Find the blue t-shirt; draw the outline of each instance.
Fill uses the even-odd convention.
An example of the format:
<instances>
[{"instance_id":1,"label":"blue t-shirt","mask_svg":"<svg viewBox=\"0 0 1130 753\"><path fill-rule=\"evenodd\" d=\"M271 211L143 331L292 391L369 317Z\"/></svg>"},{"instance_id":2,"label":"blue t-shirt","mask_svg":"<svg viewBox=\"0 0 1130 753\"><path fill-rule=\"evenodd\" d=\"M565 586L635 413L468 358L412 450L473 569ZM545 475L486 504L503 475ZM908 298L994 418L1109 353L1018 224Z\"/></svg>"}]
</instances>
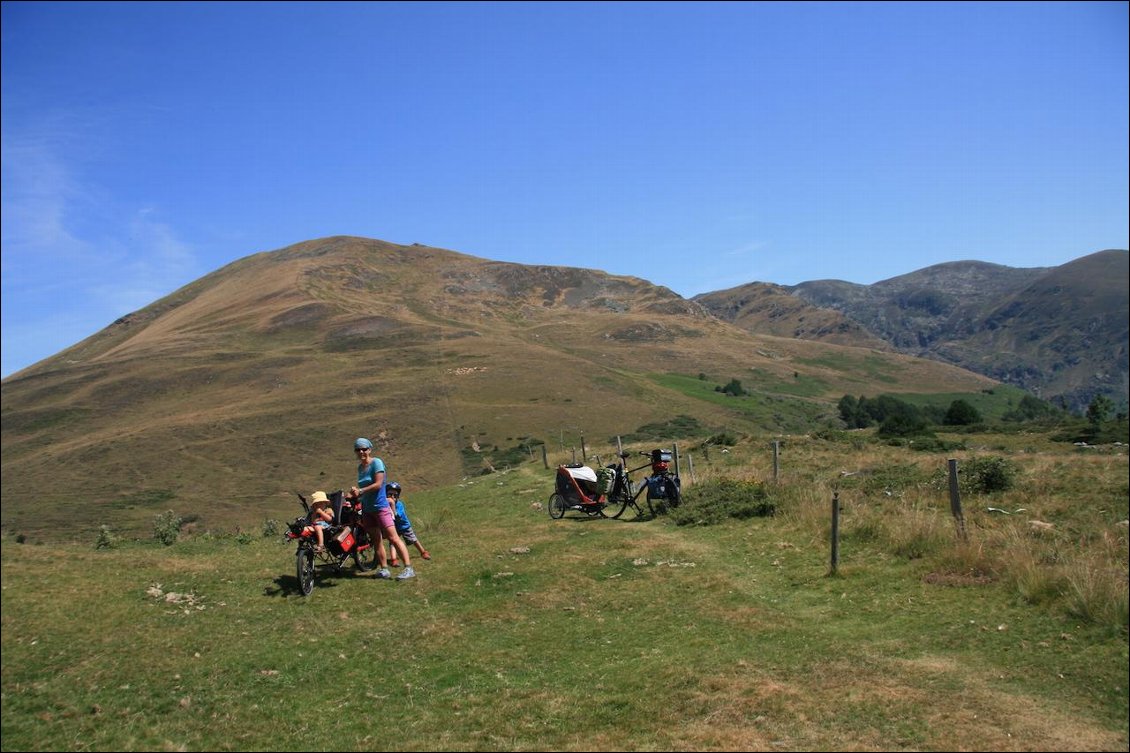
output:
<instances>
[{"instance_id":1,"label":"blue t-shirt","mask_svg":"<svg viewBox=\"0 0 1130 753\"><path fill-rule=\"evenodd\" d=\"M368 513L374 513L383 508L388 508L389 506L383 482L378 488L366 492L361 495L361 501L362 511ZM367 466L359 466L358 470L357 485L359 489L373 485L377 474L385 472L385 467L381 458L372 458Z\"/></svg>"},{"instance_id":2,"label":"blue t-shirt","mask_svg":"<svg viewBox=\"0 0 1130 753\"><path fill-rule=\"evenodd\" d=\"M402 501L397 500L394 509L394 519L396 530L402 532L409 530L411 526Z\"/></svg>"}]
</instances>

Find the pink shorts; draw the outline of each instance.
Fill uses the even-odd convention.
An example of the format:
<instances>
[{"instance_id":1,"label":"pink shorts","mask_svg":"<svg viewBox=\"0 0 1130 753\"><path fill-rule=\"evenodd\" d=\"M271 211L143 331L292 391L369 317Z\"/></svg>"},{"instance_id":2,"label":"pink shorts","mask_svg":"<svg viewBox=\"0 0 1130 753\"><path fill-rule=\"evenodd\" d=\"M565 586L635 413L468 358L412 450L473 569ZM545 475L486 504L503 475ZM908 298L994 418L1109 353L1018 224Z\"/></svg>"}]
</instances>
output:
<instances>
[{"instance_id":1,"label":"pink shorts","mask_svg":"<svg viewBox=\"0 0 1130 753\"><path fill-rule=\"evenodd\" d=\"M376 528L382 533L387 529L395 526L393 513L389 507L378 508L376 513L367 512L363 514L362 521L363 526L368 529Z\"/></svg>"}]
</instances>

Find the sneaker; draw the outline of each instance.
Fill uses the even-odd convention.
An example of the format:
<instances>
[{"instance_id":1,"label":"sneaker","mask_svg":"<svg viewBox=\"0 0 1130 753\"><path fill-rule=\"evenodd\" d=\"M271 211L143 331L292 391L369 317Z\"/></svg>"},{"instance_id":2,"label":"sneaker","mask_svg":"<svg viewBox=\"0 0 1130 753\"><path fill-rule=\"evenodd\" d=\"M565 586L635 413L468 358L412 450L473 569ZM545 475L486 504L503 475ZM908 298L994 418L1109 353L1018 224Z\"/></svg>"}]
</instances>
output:
<instances>
[{"instance_id":1,"label":"sneaker","mask_svg":"<svg viewBox=\"0 0 1130 753\"><path fill-rule=\"evenodd\" d=\"M398 580L402 580L414 577L415 576L414 567L408 566L395 578Z\"/></svg>"},{"instance_id":2,"label":"sneaker","mask_svg":"<svg viewBox=\"0 0 1130 753\"><path fill-rule=\"evenodd\" d=\"M422 558L426 560L430 560L431 558L430 553L426 551L421 554Z\"/></svg>"},{"instance_id":3,"label":"sneaker","mask_svg":"<svg viewBox=\"0 0 1130 753\"><path fill-rule=\"evenodd\" d=\"M381 569L376 572L376 577L380 579L387 579L391 578L391 572L387 569Z\"/></svg>"},{"instance_id":4,"label":"sneaker","mask_svg":"<svg viewBox=\"0 0 1130 753\"><path fill-rule=\"evenodd\" d=\"M400 562L397 560L392 560L389 564L390 567L396 568L400 567Z\"/></svg>"}]
</instances>

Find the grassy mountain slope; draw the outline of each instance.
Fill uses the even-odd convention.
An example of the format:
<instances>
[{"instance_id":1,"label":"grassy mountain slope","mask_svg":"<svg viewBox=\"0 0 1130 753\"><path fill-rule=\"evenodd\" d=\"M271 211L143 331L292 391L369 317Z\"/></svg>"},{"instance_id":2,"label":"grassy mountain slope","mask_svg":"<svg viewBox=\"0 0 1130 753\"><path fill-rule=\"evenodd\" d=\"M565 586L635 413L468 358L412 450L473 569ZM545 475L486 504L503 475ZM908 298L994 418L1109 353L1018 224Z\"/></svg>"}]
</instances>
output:
<instances>
[{"instance_id":1,"label":"grassy mountain slope","mask_svg":"<svg viewBox=\"0 0 1130 753\"><path fill-rule=\"evenodd\" d=\"M756 282L724 290L699 295L692 299L723 320L752 332L852 346L889 350L890 346L881 338L868 332L864 327L833 308L821 308L791 294L788 288L773 284Z\"/></svg>"},{"instance_id":2,"label":"grassy mountain slope","mask_svg":"<svg viewBox=\"0 0 1130 753\"><path fill-rule=\"evenodd\" d=\"M951 361L1007 382L1031 385L1038 394L1063 396L1068 405L1084 407L1095 394L1105 394L1125 407L1130 379L1128 352L1130 345L1130 307L1127 294L1130 255L1125 252L1109 251L1091 255L1054 269L991 309L977 330L966 340L953 343ZM936 351L948 355L943 344Z\"/></svg>"},{"instance_id":3,"label":"grassy mountain slope","mask_svg":"<svg viewBox=\"0 0 1130 753\"><path fill-rule=\"evenodd\" d=\"M595 271L498 263L440 249L336 236L250 256L214 272L3 382L2 463L3 521L33 519L41 532L66 537L105 522L130 529L148 525L154 514L170 507L200 515L199 526L258 521L294 504L292 490L346 486L354 475L351 438L370 435L394 478L414 487L451 483L500 462L533 439L567 446L632 431L642 425L690 414L706 429L767 432L798 431L832 414L839 395L878 392L977 392L993 383L961 369L892 353L752 334L710 316L702 307L643 280ZM756 396L745 401L721 402L708 386L739 378Z\"/></svg>"},{"instance_id":4,"label":"grassy mountain slope","mask_svg":"<svg viewBox=\"0 0 1130 753\"><path fill-rule=\"evenodd\" d=\"M752 332L788 332L795 337L837 342L849 334L861 345L872 336L901 352L954 364L1021 387L1049 399L1055 398L1080 411L1096 393L1107 395L1117 405L1126 406L1128 393L1128 252L1108 249L1058 267L1020 269L974 261L940 264L868 286L833 280L814 281L787 288L754 284L695 297L714 314ZM792 308L780 302L782 290L800 300ZM812 326L808 323L827 321L829 317L843 317L835 326Z\"/></svg>"}]
</instances>

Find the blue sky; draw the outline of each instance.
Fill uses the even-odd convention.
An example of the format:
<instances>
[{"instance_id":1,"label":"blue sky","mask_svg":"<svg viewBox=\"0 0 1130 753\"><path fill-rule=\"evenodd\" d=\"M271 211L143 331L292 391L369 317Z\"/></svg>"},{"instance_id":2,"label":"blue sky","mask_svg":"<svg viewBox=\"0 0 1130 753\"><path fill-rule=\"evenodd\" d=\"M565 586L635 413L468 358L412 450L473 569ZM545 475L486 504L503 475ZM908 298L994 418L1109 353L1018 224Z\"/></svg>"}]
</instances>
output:
<instances>
[{"instance_id":1,"label":"blue sky","mask_svg":"<svg viewBox=\"0 0 1130 753\"><path fill-rule=\"evenodd\" d=\"M1128 242L1128 3L373 3L102 3L2 2L2 376L7 376L93 334L117 319L240 257L339 233L436 246L496 260L585 267L641 277L688 296L754 281L790 284L829 277L867 284L947 261L975 259L1018 267L1053 266Z\"/></svg>"}]
</instances>

